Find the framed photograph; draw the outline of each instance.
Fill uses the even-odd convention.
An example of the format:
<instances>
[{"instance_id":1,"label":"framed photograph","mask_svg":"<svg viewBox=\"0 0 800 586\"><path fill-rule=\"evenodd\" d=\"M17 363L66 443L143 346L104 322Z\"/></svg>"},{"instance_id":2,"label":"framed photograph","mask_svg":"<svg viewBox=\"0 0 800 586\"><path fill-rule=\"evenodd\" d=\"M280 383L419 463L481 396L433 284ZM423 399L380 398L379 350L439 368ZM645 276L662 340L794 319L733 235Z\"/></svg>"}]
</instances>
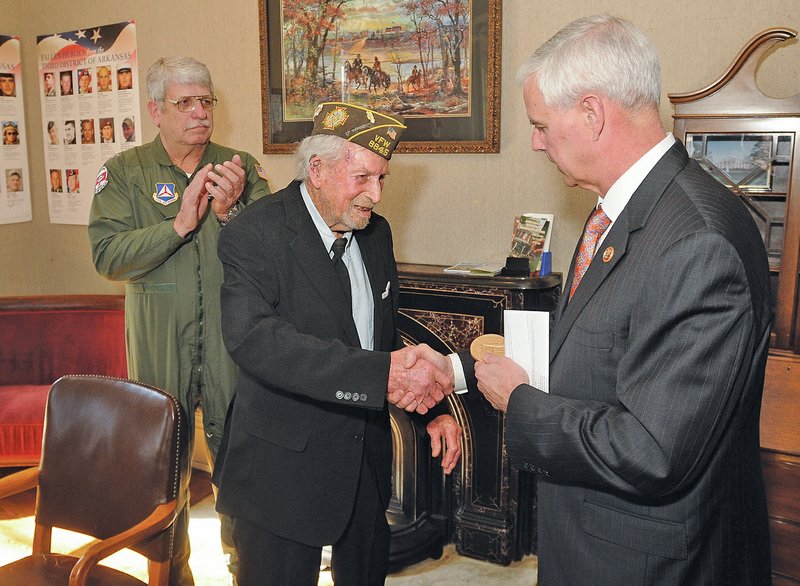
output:
<instances>
[{"instance_id":1,"label":"framed photograph","mask_svg":"<svg viewBox=\"0 0 800 586\"><path fill-rule=\"evenodd\" d=\"M747 192L768 192L772 190L771 180L775 149L773 144L776 137L768 134L739 133L729 134L687 134L686 139L687 149L691 157L698 160L704 168L727 187L734 188Z\"/></svg>"},{"instance_id":2,"label":"framed photograph","mask_svg":"<svg viewBox=\"0 0 800 586\"><path fill-rule=\"evenodd\" d=\"M327 101L350 103L393 114L403 114L408 128L395 152L436 153L499 153L500 140L501 0L284 0L259 0L263 138L264 153L293 153L295 143L311 133L316 104Z\"/></svg>"}]
</instances>

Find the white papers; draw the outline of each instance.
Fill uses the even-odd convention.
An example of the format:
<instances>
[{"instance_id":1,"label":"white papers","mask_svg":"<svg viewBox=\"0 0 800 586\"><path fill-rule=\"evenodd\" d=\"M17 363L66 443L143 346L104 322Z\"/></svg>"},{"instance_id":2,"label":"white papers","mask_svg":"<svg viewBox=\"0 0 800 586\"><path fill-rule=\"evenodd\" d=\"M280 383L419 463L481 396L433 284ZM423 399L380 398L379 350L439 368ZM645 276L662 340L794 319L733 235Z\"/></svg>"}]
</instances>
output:
<instances>
[{"instance_id":1,"label":"white papers","mask_svg":"<svg viewBox=\"0 0 800 586\"><path fill-rule=\"evenodd\" d=\"M528 375L530 383L533 387L545 392L549 392L549 313L544 311L504 310L504 323L505 355L525 369Z\"/></svg>"},{"instance_id":2,"label":"white papers","mask_svg":"<svg viewBox=\"0 0 800 586\"><path fill-rule=\"evenodd\" d=\"M492 276L500 274L505 264L499 263L487 263L465 262L460 262L460 263L447 267L442 271L446 273L463 275L484 276Z\"/></svg>"}]
</instances>

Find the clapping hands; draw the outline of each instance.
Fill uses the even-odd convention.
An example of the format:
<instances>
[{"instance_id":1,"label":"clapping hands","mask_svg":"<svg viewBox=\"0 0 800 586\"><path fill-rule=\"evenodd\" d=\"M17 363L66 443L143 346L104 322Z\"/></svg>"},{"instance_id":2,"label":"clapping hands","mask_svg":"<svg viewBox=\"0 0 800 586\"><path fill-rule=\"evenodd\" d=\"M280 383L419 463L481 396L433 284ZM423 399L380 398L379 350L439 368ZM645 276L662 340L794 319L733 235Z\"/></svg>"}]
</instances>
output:
<instances>
[{"instance_id":1,"label":"clapping hands","mask_svg":"<svg viewBox=\"0 0 800 586\"><path fill-rule=\"evenodd\" d=\"M425 344L409 346L391 353L391 360L387 393L387 401L408 412L416 411L421 414L425 413L453 391L454 381L452 366L449 359Z\"/></svg>"}]
</instances>

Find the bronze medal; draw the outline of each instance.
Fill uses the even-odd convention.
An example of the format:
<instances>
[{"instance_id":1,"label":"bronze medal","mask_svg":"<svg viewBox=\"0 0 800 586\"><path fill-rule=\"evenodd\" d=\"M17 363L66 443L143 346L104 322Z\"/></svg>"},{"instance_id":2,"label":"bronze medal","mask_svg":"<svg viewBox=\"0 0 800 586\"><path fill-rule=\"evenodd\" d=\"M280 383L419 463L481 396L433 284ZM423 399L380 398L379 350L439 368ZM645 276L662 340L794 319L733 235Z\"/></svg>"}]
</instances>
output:
<instances>
[{"instance_id":1,"label":"bronze medal","mask_svg":"<svg viewBox=\"0 0 800 586\"><path fill-rule=\"evenodd\" d=\"M478 361L482 361L487 354L491 354L501 356L505 356L504 344L504 340L503 336L496 334L485 334L476 338L470 345L470 353L474 360Z\"/></svg>"}]
</instances>

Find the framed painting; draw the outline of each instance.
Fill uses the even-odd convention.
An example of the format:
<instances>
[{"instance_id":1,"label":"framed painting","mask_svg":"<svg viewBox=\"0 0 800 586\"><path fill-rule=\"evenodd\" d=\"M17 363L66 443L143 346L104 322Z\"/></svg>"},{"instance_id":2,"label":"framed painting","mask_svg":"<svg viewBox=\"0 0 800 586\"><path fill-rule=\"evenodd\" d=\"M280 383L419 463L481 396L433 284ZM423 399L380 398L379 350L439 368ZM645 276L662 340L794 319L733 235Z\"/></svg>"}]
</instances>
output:
<instances>
[{"instance_id":1,"label":"framed painting","mask_svg":"<svg viewBox=\"0 0 800 586\"><path fill-rule=\"evenodd\" d=\"M699 161L702 166L719 181L730 189L740 190L746 192L772 192L772 173L774 164L779 164L777 158L778 146L786 147L784 139L789 137L782 137L765 134L744 133L702 134L693 133L686 136L686 147L691 157Z\"/></svg>"},{"instance_id":2,"label":"framed painting","mask_svg":"<svg viewBox=\"0 0 800 586\"><path fill-rule=\"evenodd\" d=\"M393 114L402 114L408 127L396 152L431 153L499 153L501 60L501 0L259 0L263 137L264 153L292 153L296 143L311 133L313 113L318 103L328 101L350 103Z\"/></svg>"}]
</instances>

